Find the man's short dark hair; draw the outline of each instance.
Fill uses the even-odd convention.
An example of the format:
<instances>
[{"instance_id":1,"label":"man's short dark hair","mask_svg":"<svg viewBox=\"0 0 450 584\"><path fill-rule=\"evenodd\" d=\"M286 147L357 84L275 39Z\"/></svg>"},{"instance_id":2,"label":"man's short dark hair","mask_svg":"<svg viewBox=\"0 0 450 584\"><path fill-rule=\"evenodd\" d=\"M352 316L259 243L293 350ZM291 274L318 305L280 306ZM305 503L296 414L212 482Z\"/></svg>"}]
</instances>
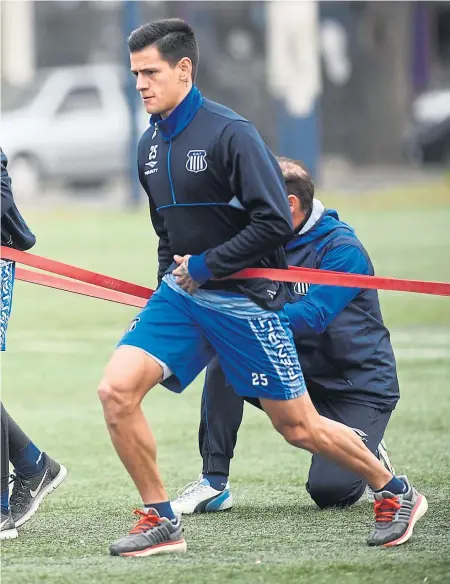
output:
<instances>
[{"instance_id":1,"label":"man's short dark hair","mask_svg":"<svg viewBox=\"0 0 450 584\"><path fill-rule=\"evenodd\" d=\"M191 27L184 20L174 18L156 21L140 26L132 32L128 39L128 45L130 53L138 52L148 47L153 46L158 50L164 60L166 60L173 68L183 57L188 57L192 63L192 80L195 81L199 59L199 54L198 47L195 35Z\"/></svg>"},{"instance_id":2,"label":"man's short dark hair","mask_svg":"<svg viewBox=\"0 0 450 584\"><path fill-rule=\"evenodd\" d=\"M312 208L315 188L314 183L306 167L303 162L285 157L277 157L283 176L288 193L296 196L300 201L303 212L308 213Z\"/></svg>"}]
</instances>

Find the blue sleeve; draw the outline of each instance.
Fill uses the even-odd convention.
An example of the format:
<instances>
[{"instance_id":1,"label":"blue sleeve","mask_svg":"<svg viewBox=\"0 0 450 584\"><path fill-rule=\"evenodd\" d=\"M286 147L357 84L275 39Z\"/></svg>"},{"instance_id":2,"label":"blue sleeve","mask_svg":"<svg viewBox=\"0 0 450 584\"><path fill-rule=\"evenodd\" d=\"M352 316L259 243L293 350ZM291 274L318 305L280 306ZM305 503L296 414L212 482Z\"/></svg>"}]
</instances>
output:
<instances>
[{"instance_id":1,"label":"blue sleeve","mask_svg":"<svg viewBox=\"0 0 450 584\"><path fill-rule=\"evenodd\" d=\"M356 296L360 292L361 288L349 288L321 285L311 285L306 295L300 301L284 306L291 323L295 337L311 336L311 333L322 334L330 324ZM350 244L345 244L333 248L324 255L320 268L326 270L339 271L366 275L370 273L368 263L365 256L359 248Z\"/></svg>"},{"instance_id":2,"label":"blue sleeve","mask_svg":"<svg viewBox=\"0 0 450 584\"><path fill-rule=\"evenodd\" d=\"M263 258L288 241L293 236L293 225L283 178L278 163L252 124L242 120L229 123L222 134L219 145L218 160L222 176L228 181L226 187L234 196L248 217L248 224L236 235L226 242L199 256L193 256L189 261L189 271L195 280L202 283L212 277L225 277L247 267L254 266Z\"/></svg>"}]
</instances>

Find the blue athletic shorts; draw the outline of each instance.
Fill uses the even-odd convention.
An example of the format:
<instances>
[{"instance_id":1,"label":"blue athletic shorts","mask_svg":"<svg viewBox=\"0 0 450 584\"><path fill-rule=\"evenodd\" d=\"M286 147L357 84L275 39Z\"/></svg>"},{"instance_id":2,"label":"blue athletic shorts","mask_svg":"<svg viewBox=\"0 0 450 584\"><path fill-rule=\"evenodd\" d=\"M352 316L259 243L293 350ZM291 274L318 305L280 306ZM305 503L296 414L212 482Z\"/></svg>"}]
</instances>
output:
<instances>
[{"instance_id":1,"label":"blue athletic shorts","mask_svg":"<svg viewBox=\"0 0 450 584\"><path fill-rule=\"evenodd\" d=\"M0 260L1 276L1 310L0 333L0 350L5 352L6 342L6 333L12 306L12 299L14 282L15 268L15 263L8 260Z\"/></svg>"},{"instance_id":2,"label":"blue athletic shorts","mask_svg":"<svg viewBox=\"0 0 450 584\"><path fill-rule=\"evenodd\" d=\"M188 295L175 284L172 276L166 277L160 287L133 321L118 346L127 345L138 347L168 366L173 374L162 382L165 387L179 393L187 387L217 354L227 379L237 393L242 396L278 400L293 399L305 393L306 388L285 311L271 312L263 310L244 296L200 290L193 296Z\"/></svg>"}]
</instances>

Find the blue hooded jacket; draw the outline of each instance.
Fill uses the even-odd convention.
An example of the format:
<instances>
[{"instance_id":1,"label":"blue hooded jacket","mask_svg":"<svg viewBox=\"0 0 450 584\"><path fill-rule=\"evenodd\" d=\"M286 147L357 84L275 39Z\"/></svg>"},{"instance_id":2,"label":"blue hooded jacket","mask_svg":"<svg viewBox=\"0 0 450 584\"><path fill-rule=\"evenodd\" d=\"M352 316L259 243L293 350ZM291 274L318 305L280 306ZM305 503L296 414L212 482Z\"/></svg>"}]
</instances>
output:
<instances>
[{"instance_id":1,"label":"blue hooded jacket","mask_svg":"<svg viewBox=\"0 0 450 584\"><path fill-rule=\"evenodd\" d=\"M388 330L383 323L377 291L357 288L345 288L321 285L295 284L293 290L296 302L286 305L286 311L290 319L300 360L309 391L317 395L335 397L338 391L340 398L363 403L384 411L392 410L399 398L399 390L395 359ZM311 229L305 233L296 235L285 247L289 264L304 267L371 275L375 272L368 254L350 226L340 221L336 210L326 210Z\"/></svg>"}]
</instances>

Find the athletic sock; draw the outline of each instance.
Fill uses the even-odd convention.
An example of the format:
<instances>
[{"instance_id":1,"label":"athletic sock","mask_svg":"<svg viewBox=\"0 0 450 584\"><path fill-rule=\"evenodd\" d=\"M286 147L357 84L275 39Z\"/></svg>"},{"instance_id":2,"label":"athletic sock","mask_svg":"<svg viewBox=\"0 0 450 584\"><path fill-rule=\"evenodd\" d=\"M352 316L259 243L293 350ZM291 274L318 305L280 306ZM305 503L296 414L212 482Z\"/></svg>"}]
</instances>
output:
<instances>
[{"instance_id":1,"label":"athletic sock","mask_svg":"<svg viewBox=\"0 0 450 584\"><path fill-rule=\"evenodd\" d=\"M9 459L9 435L8 428L9 418L2 402L1 405L1 439L0 450L1 482L0 486L1 494L1 503L2 513L5 509L7 513L9 506L9 491L8 487L10 478Z\"/></svg>"},{"instance_id":2,"label":"athletic sock","mask_svg":"<svg viewBox=\"0 0 450 584\"><path fill-rule=\"evenodd\" d=\"M17 474L24 478L29 478L40 473L44 466L44 458L43 454L23 431L19 425L15 421L4 409L2 403L2 424L4 415L7 420L9 447L9 460L13 466Z\"/></svg>"},{"instance_id":3,"label":"athletic sock","mask_svg":"<svg viewBox=\"0 0 450 584\"><path fill-rule=\"evenodd\" d=\"M8 488L6 489L1 491L1 511L4 515L9 513L9 490Z\"/></svg>"},{"instance_id":4,"label":"athletic sock","mask_svg":"<svg viewBox=\"0 0 450 584\"><path fill-rule=\"evenodd\" d=\"M44 469L44 454L36 447L34 443L30 441L27 446L12 456L10 449L10 460L17 475L24 478L29 478L38 474Z\"/></svg>"},{"instance_id":5,"label":"athletic sock","mask_svg":"<svg viewBox=\"0 0 450 584\"><path fill-rule=\"evenodd\" d=\"M388 491L396 495L403 494L407 492L408 488L403 480L395 476L382 488L374 492Z\"/></svg>"},{"instance_id":6,"label":"athletic sock","mask_svg":"<svg viewBox=\"0 0 450 584\"><path fill-rule=\"evenodd\" d=\"M218 491L223 491L226 487L227 482L228 480L228 476L224 474L216 473L207 473L203 474L203 478L207 479L210 484L212 488Z\"/></svg>"},{"instance_id":7,"label":"athletic sock","mask_svg":"<svg viewBox=\"0 0 450 584\"><path fill-rule=\"evenodd\" d=\"M144 507L145 513L152 509L156 510L160 516L167 518L172 521L176 521L176 517L171 507L170 501L164 501L164 502L148 504L145 502Z\"/></svg>"}]
</instances>

